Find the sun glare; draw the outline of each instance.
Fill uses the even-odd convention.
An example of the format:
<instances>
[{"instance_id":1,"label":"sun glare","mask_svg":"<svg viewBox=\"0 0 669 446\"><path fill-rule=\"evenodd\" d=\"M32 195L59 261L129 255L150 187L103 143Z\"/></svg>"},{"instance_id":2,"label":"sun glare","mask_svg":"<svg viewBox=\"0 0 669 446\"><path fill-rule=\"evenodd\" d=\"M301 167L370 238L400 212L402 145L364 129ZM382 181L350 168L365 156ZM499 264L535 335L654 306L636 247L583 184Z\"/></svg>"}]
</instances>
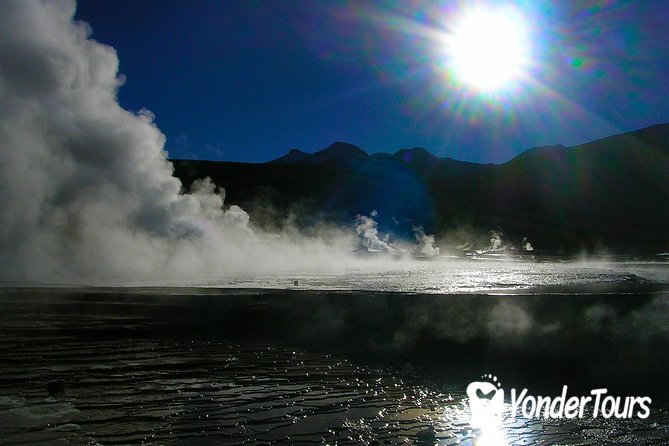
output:
<instances>
[{"instance_id":1,"label":"sun glare","mask_svg":"<svg viewBox=\"0 0 669 446\"><path fill-rule=\"evenodd\" d=\"M468 86L484 92L498 91L504 89L523 76L529 64L530 40L527 26L521 14L513 9L475 9L464 12L454 21L447 39L447 50L448 64L454 76L461 82Z\"/></svg>"}]
</instances>

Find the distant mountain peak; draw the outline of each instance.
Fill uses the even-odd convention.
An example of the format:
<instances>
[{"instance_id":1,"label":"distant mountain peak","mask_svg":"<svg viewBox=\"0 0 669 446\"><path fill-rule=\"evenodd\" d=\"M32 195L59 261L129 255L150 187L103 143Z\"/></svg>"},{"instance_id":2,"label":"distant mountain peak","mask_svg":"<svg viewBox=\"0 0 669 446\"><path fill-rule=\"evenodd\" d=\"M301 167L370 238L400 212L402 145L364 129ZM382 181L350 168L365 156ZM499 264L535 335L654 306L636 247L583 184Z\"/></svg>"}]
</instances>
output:
<instances>
[{"instance_id":1,"label":"distant mountain peak","mask_svg":"<svg viewBox=\"0 0 669 446\"><path fill-rule=\"evenodd\" d=\"M422 147L415 147L407 149L402 149L393 154L382 152L370 155L359 147L353 144L338 141L319 151L311 154L293 148L284 156L269 162L275 164L290 164L319 165L340 168L349 168L360 166L372 167L376 168L382 165L386 168L393 165L406 167L421 174L427 174L431 172L439 172L443 175L452 175L478 168L479 164L453 160L437 156Z\"/></svg>"},{"instance_id":2,"label":"distant mountain peak","mask_svg":"<svg viewBox=\"0 0 669 446\"><path fill-rule=\"evenodd\" d=\"M287 164L297 164L304 163L311 155L298 149L293 148L285 155L281 157L271 161L268 163Z\"/></svg>"},{"instance_id":3,"label":"distant mountain peak","mask_svg":"<svg viewBox=\"0 0 669 446\"><path fill-rule=\"evenodd\" d=\"M395 158L406 163L420 163L440 161L440 158L421 147L415 147L410 149L401 149L392 156Z\"/></svg>"},{"instance_id":4,"label":"distant mountain peak","mask_svg":"<svg viewBox=\"0 0 669 446\"><path fill-rule=\"evenodd\" d=\"M335 142L329 146L325 149L313 154L315 155L327 153L332 154L336 153L336 154L355 157L364 158L368 157L368 154L357 146L349 143L343 142Z\"/></svg>"},{"instance_id":5,"label":"distant mountain peak","mask_svg":"<svg viewBox=\"0 0 669 446\"><path fill-rule=\"evenodd\" d=\"M288 154L269 162L271 163L296 164L333 164L340 165L358 161L368 159L369 155L357 146L346 142L335 142L326 148L312 154L309 154L297 149L291 149Z\"/></svg>"}]
</instances>

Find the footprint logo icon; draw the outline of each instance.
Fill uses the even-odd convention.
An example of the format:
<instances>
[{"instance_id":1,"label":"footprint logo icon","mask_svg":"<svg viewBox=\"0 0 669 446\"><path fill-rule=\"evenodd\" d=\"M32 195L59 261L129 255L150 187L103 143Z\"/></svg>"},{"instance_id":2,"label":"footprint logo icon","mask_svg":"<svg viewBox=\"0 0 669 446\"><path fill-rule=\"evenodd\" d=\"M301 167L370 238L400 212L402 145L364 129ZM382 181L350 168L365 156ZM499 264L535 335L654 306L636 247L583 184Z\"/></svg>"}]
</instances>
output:
<instances>
[{"instance_id":1,"label":"footprint logo icon","mask_svg":"<svg viewBox=\"0 0 669 446\"><path fill-rule=\"evenodd\" d=\"M496 376L490 374L486 374L481 377L483 381L474 381L469 384L466 391L469 401L471 416L471 428L478 429L495 425L501 424L504 407L504 391Z\"/></svg>"}]
</instances>

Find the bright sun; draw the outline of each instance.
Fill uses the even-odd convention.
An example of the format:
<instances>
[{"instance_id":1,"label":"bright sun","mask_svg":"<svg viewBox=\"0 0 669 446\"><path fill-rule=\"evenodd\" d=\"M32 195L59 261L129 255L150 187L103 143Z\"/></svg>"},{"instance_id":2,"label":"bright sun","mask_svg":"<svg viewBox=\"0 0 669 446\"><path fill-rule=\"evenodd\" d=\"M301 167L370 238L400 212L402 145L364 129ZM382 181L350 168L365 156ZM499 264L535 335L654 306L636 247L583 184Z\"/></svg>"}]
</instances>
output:
<instances>
[{"instance_id":1,"label":"bright sun","mask_svg":"<svg viewBox=\"0 0 669 446\"><path fill-rule=\"evenodd\" d=\"M485 92L499 91L521 78L529 64L530 50L530 38L525 20L517 11L510 9L474 9L465 12L455 21L447 38L448 61L450 68L458 80L473 88Z\"/></svg>"}]
</instances>

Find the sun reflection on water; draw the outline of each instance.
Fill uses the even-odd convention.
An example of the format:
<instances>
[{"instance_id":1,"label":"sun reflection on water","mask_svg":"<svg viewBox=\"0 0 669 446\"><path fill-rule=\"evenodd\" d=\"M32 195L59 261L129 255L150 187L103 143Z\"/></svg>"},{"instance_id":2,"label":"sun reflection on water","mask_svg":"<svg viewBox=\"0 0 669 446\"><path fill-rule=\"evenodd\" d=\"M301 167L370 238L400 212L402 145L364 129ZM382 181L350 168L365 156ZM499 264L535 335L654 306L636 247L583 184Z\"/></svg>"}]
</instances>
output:
<instances>
[{"instance_id":1,"label":"sun reflection on water","mask_svg":"<svg viewBox=\"0 0 669 446\"><path fill-rule=\"evenodd\" d=\"M484 413L479 419L480 428L473 431L473 444L479 446L505 446L507 445L503 420L499 417L492 413Z\"/></svg>"}]
</instances>

